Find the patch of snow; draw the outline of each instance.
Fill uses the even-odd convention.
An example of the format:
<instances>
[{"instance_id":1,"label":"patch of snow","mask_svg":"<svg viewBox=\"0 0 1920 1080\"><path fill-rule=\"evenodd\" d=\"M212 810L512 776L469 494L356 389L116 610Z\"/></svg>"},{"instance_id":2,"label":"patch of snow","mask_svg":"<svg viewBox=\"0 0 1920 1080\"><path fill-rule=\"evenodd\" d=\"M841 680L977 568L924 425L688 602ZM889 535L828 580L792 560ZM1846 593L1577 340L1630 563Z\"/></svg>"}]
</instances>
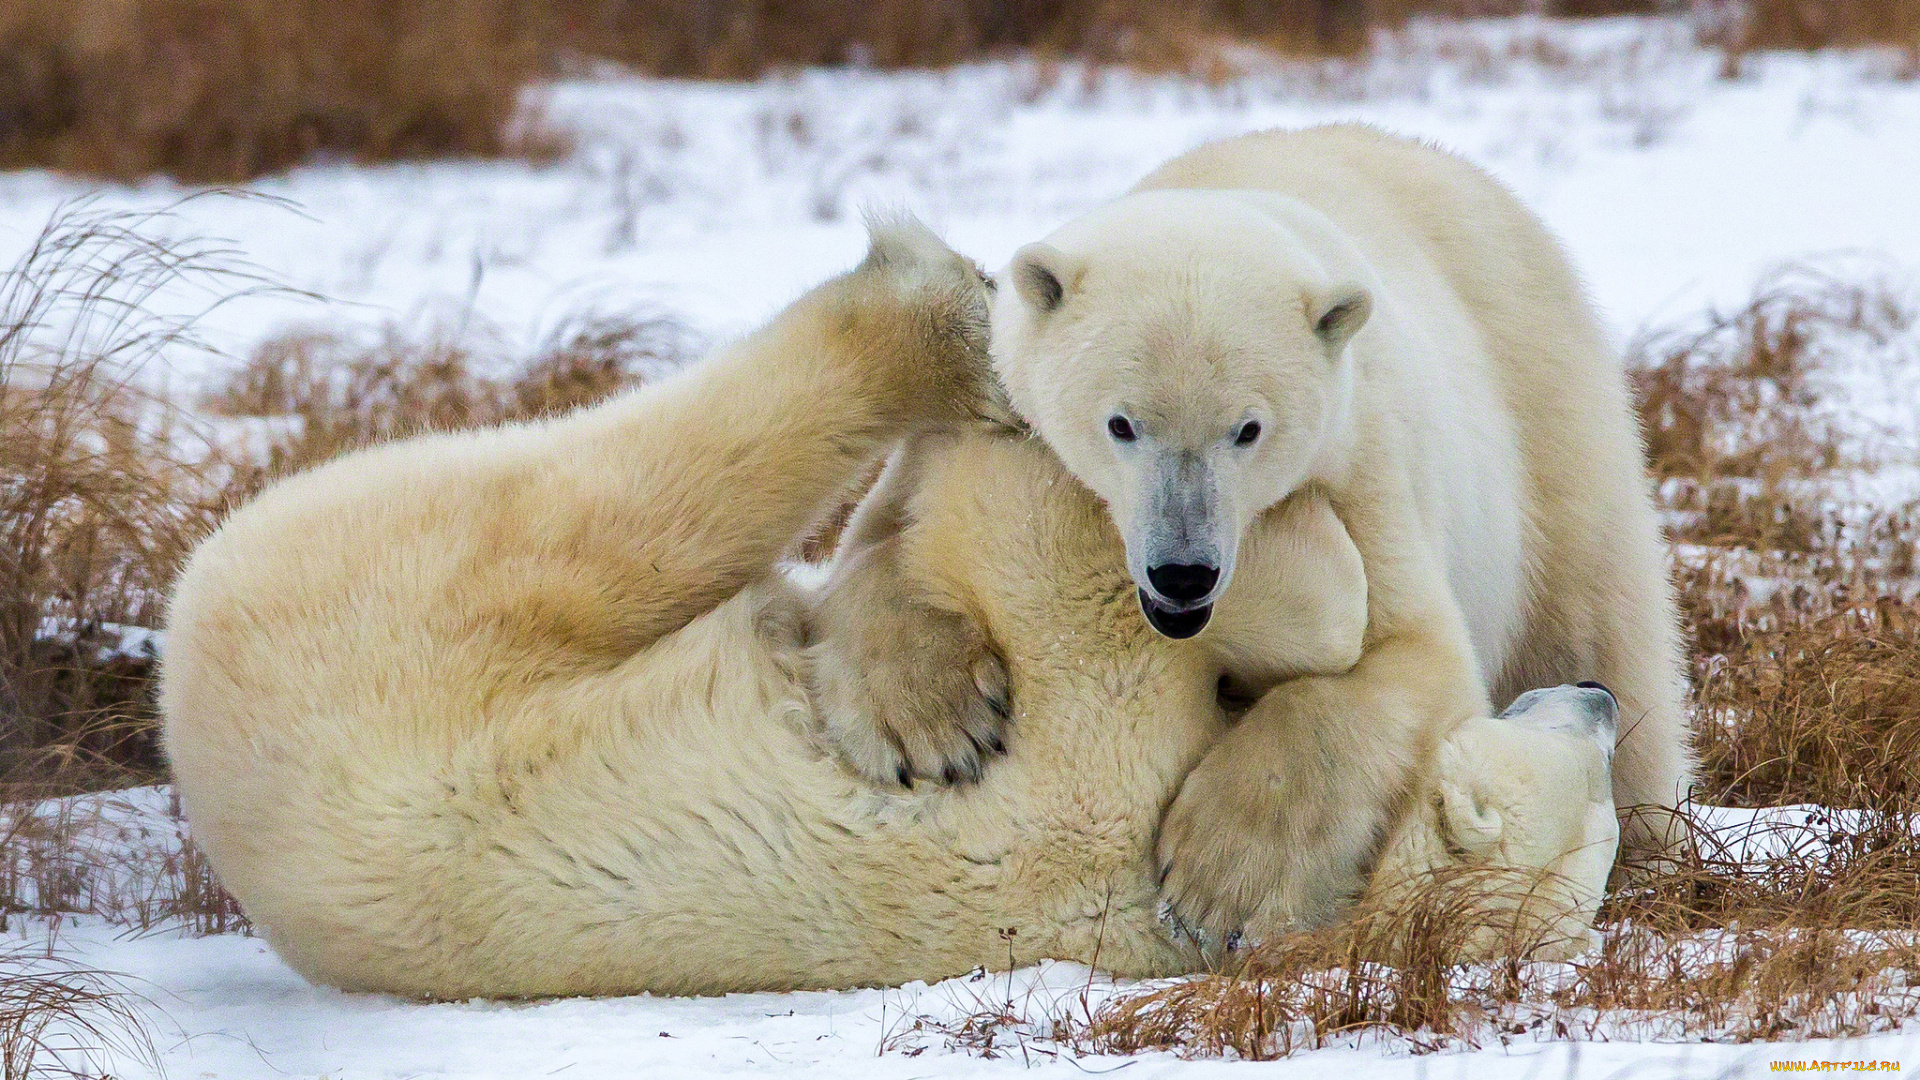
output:
<instances>
[{"instance_id":1,"label":"patch of snow","mask_svg":"<svg viewBox=\"0 0 1920 1080\"><path fill-rule=\"evenodd\" d=\"M4 839L4 858L0 858L0 878L11 902L20 909L89 915L120 929L150 929L171 923L166 901L178 894L188 833L170 787L150 786L54 799L0 810L0 839Z\"/></svg>"},{"instance_id":2,"label":"patch of snow","mask_svg":"<svg viewBox=\"0 0 1920 1080\"><path fill-rule=\"evenodd\" d=\"M72 618L49 616L43 618L34 639L43 642L70 643L87 650L87 659L94 664L121 658L149 661L157 660L164 641L164 632L155 629L111 622L81 624Z\"/></svg>"},{"instance_id":3,"label":"patch of snow","mask_svg":"<svg viewBox=\"0 0 1920 1080\"><path fill-rule=\"evenodd\" d=\"M679 999L646 997L529 1002L421 1003L312 987L284 966L259 939L235 936L191 939L160 935L126 938L112 928L84 921L62 931L59 945L68 961L114 971L121 986L151 1001L149 1024L165 1076L224 1080L286 1076L355 1080L424 1077L501 1080L560 1075L571 1080L652 1077L683 1079L759 1076L842 1080L1112 1074L1135 1078L1290 1077L1346 1076L1353 1080L1578 1077L1728 1078L1765 1075L1773 1061L1920 1061L1920 1038L1905 1035L1755 1045L1516 1041L1422 1056L1361 1040L1275 1062L1185 1061L1168 1054L1071 1057L1037 1036L1004 1036L992 1059L951 1051L937 1034L915 1035L914 1018L943 1022L1009 1000L1036 1033L1062 1008L1078 1009L1087 969L1058 963L1028 969L1008 975L884 989ZM122 1080L164 1075L160 1070L132 1059L113 1062ZM1092 1002L1110 988L1095 979Z\"/></svg>"}]
</instances>

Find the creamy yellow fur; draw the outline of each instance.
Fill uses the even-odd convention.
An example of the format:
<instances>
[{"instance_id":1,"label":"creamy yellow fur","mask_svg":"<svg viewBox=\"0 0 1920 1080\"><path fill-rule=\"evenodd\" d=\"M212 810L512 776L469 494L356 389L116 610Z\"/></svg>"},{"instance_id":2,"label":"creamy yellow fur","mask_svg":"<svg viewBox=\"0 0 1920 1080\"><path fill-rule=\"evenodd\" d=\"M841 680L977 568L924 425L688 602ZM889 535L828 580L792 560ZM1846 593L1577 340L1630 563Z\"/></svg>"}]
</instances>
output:
<instances>
[{"instance_id":1,"label":"creamy yellow fur","mask_svg":"<svg viewBox=\"0 0 1920 1080\"><path fill-rule=\"evenodd\" d=\"M984 373L978 276L929 237L905 227L882 233L865 265L800 299L763 331L673 379L559 420L474 433L429 436L368 450L278 484L231 517L192 557L170 606L162 698L167 745L195 836L273 947L305 976L337 986L436 997L727 991L891 983L1046 957L1079 958L1136 976L1190 970L1200 955L1161 921L1152 845L1167 801L1228 724L1216 690L1226 654L1260 655L1270 678L1345 670L1358 657L1367 613L1360 555L1324 500L1308 493L1269 512L1248 534L1232 601L1203 642L1160 639L1141 622L1116 536L1099 504L1039 442L971 422ZM922 455L900 500L889 562L923 595L970 617L1004 660L1017 708L1009 753L970 786L872 784L842 763L809 696L806 640L815 604L776 572L779 555L891 443L912 434ZM1437 841L1408 855L1407 866L1448 858Z\"/></svg>"}]
</instances>

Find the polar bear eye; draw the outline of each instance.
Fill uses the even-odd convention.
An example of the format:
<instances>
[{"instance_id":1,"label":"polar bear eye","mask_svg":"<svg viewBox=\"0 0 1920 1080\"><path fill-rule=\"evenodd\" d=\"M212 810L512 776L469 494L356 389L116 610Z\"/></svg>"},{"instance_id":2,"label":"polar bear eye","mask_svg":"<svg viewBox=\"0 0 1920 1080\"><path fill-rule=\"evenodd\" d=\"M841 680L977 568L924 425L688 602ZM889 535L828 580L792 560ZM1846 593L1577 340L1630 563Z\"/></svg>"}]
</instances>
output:
<instances>
[{"instance_id":1,"label":"polar bear eye","mask_svg":"<svg viewBox=\"0 0 1920 1080\"><path fill-rule=\"evenodd\" d=\"M1241 426L1235 437L1235 444L1239 446L1249 446L1259 439L1262 429L1258 421L1249 421Z\"/></svg>"},{"instance_id":2,"label":"polar bear eye","mask_svg":"<svg viewBox=\"0 0 1920 1080\"><path fill-rule=\"evenodd\" d=\"M1133 442L1138 438L1137 433L1129 420L1122 415L1114 415L1109 420L1107 426L1109 432L1114 439L1123 442Z\"/></svg>"}]
</instances>

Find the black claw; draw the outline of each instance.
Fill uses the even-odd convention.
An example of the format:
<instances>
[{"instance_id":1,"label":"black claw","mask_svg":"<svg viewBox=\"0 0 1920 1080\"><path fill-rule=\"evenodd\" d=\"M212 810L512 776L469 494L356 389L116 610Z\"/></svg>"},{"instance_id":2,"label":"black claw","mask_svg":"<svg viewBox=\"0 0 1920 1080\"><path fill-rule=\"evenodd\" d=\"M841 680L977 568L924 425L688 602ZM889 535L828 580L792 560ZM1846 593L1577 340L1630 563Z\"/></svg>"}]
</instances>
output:
<instances>
[{"instance_id":1,"label":"black claw","mask_svg":"<svg viewBox=\"0 0 1920 1080\"><path fill-rule=\"evenodd\" d=\"M1157 888L1163 888L1172 871L1172 866L1170 862L1168 863L1163 863L1159 868L1157 880Z\"/></svg>"},{"instance_id":2,"label":"black claw","mask_svg":"<svg viewBox=\"0 0 1920 1080\"><path fill-rule=\"evenodd\" d=\"M999 755L1005 755L1008 751L1007 747L1002 737L998 735L994 735L991 739L990 745L992 750Z\"/></svg>"},{"instance_id":3,"label":"black claw","mask_svg":"<svg viewBox=\"0 0 1920 1080\"><path fill-rule=\"evenodd\" d=\"M958 782L960 778L960 773L956 766L949 764L943 768L942 775L943 782L948 785L952 785Z\"/></svg>"},{"instance_id":4,"label":"black claw","mask_svg":"<svg viewBox=\"0 0 1920 1080\"><path fill-rule=\"evenodd\" d=\"M898 768L896 774L898 782L906 789L912 790L914 786L914 780L911 772L909 768L906 764L901 764Z\"/></svg>"},{"instance_id":5,"label":"black claw","mask_svg":"<svg viewBox=\"0 0 1920 1080\"><path fill-rule=\"evenodd\" d=\"M1009 719L1010 713L1008 702L995 698L987 697L986 702L992 711L1001 719Z\"/></svg>"}]
</instances>

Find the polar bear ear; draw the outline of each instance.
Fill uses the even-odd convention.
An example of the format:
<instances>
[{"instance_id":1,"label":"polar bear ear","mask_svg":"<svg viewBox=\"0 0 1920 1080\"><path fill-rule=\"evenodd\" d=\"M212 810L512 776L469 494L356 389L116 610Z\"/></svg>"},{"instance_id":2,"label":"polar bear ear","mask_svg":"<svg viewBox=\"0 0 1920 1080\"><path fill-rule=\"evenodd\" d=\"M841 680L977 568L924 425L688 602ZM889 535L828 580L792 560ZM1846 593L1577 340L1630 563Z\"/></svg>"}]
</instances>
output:
<instances>
[{"instance_id":1,"label":"polar bear ear","mask_svg":"<svg viewBox=\"0 0 1920 1080\"><path fill-rule=\"evenodd\" d=\"M1039 314L1055 312L1063 303L1067 292L1077 285L1083 268L1079 261L1044 243L1032 243L1017 251L1007 272L1018 295Z\"/></svg>"},{"instance_id":2,"label":"polar bear ear","mask_svg":"<svg viewBox=\"0 0 1920 1080\"><path fill-rule=\"evenodd\" d=\"M1505 830L1505 823L1498 809L1486 803L1477 793L1466 790L1454 784L1442 782L1437 799L1441 832L1449 848L1458 854L1476 858L1485 856L1498 844Z\"/></svg>"},{"instance_id":3,"label":"polar bear ear","mask_svg":"<svg viewBox=\"0 0 1920 1080\"><path fill-rule=\"evenodd\" d=\"M1311 314L1315 333L1324 342L1330 354L1337 354L1367 321L1372 311L1373 303L1370 293L1362 286L1350 282L1337 285L1327 293L1326 297L1311 306Z\"/></svg>"}]
</instances>

